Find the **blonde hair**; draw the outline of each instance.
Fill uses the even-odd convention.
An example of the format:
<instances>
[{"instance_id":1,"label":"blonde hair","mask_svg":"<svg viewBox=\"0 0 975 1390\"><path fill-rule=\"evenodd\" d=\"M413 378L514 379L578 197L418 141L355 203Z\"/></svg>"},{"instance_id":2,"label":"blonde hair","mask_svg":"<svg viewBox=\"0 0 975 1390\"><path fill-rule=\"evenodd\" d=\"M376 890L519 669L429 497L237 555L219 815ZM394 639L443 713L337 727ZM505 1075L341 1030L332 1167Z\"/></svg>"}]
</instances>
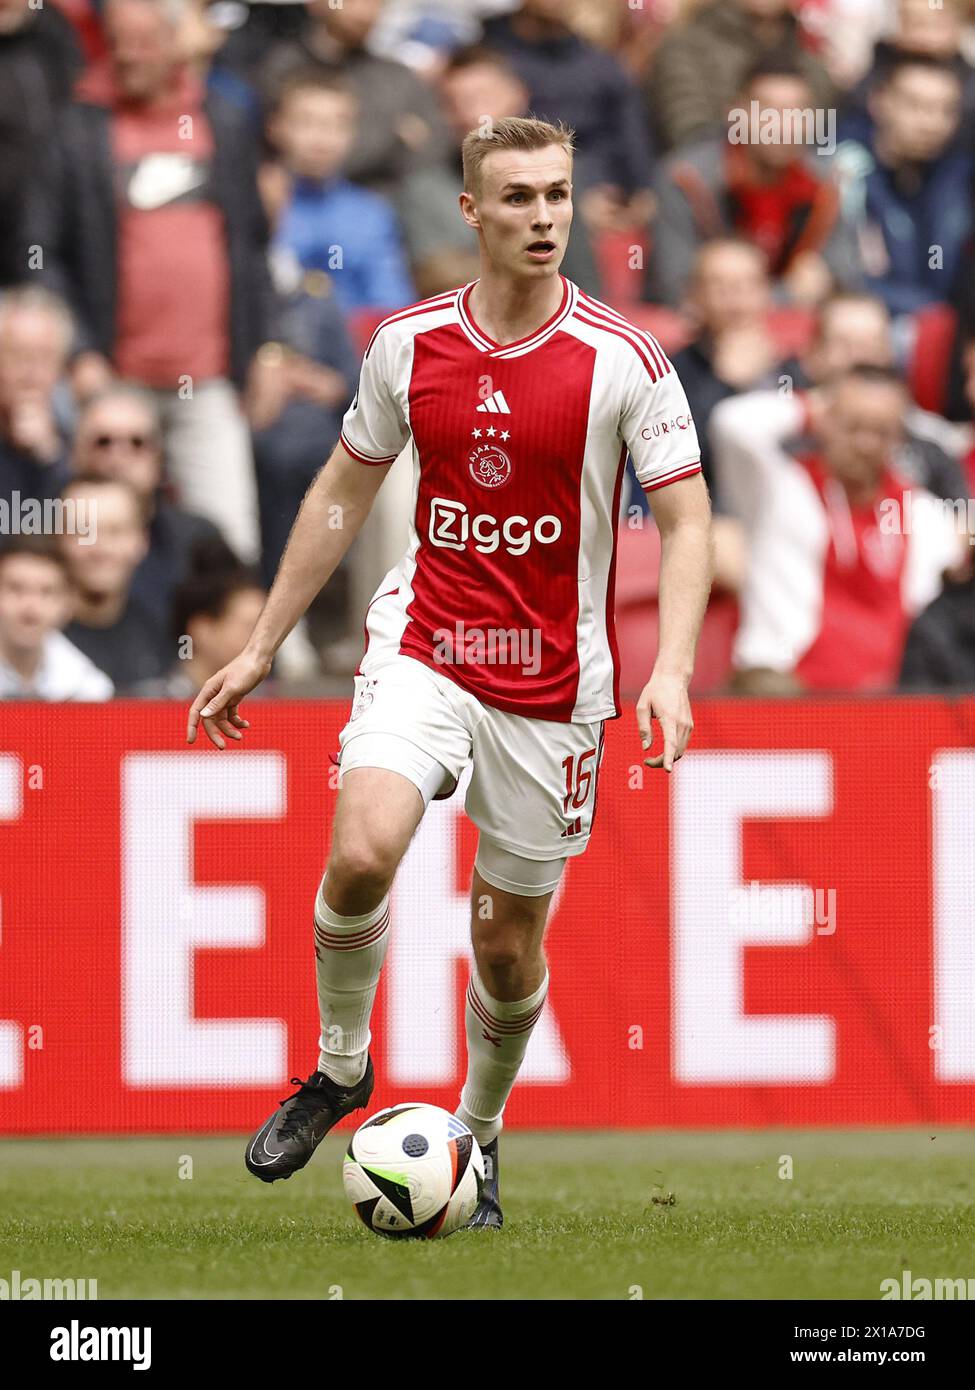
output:
<instances>
[{"instance_id":1,"label":"blonde hair","mask_svg":"<svg viewBox=\"0 0 975 1390\"><path fill-rule=\"evenodd\" d=\"M470 131L463 141L462 152L464 190L472 194L479 192L482 164L487 156L498 150L529 151L557 145L567 150L571 162L574 151L574 131L561 122L557 125L533 118L509 117L494 122L489 120L484 131L479 128Z\"/></svg>"}]
</instances>

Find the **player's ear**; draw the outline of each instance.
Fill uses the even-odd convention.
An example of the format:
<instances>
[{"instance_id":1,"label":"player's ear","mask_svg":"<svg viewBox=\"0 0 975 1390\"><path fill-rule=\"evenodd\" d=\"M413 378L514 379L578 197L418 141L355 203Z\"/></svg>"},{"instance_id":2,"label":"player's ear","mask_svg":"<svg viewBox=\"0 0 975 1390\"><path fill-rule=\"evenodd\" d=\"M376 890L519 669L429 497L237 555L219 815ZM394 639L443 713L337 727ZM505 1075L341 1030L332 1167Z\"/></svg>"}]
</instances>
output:
<instances>
[{"instance_id":1,"label":"player's ear","mask_svg":"<svg viewBox=\"0 0 975 1390\"><path fill-rule=\"evenodd\" d=\"M476 230L480 229L480 221L476 205L472 196L465 191L460 194L459 200L461 213L467 225Z\"/></svg>"}]
</instances>

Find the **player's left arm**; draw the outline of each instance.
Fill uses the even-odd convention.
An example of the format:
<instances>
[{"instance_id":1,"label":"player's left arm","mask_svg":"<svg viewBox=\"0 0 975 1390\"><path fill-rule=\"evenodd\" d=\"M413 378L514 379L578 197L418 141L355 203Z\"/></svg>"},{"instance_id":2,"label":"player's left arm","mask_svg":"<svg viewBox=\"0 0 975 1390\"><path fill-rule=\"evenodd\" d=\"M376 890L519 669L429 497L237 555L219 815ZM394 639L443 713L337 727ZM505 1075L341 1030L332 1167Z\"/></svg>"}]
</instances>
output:
<instances>
[{"instance_id":1,"label":"player's left arm","mask_svg":"<svg viewBox=\"0 0 975 1390\"><path fill-rule=\"evenodd\" d=\"M636 713L644 751L650 750L653 740L652 720L658 720L663 738L663 751L643 760L646 766L671 772L688 745L693 726L688 690L694 666L695 650L713 578L713 545L709 495L701 472L649 492L648 499L662 540L659 585L659 645L653 671L637 702Z\"/></svg>"}]
</instances>

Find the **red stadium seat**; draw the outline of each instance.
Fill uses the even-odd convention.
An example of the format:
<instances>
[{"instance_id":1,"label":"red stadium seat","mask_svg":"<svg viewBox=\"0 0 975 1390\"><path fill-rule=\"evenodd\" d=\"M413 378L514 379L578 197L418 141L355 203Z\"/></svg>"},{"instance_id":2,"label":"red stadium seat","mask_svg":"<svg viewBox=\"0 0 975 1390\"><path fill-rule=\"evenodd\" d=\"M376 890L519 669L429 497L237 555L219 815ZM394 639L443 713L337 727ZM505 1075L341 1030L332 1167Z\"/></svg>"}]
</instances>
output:
<instances>
[{"instance_id":1,"label":"red stadium seat","mask_svg":"<svg viewBox=\"0 0 975 1390\"><path fill-rule=\"evenodd\" d=\"M908 371L908 384L914 399L921 408L940 414L944 413L946 391L957 318L955 311L948 304L934 304L916 312L914 316L915 335Z\"/></svg>"},{"instance_id":2,"label":"red stadium seat","mask_svg":"<svg viewBox=\"0 0 975 1390\"><path fill-rule=\"evenodd\" d=\"M628 530L624 524L620 531L618 548L615 614L621 669L621 689L624 697L634 698L641 692L650 674L656 653L659 633L658 587L660 552L659 534L651 524L640 530ZM732 646L738 623L738 604L733 595L717 592L712 595L704 620L690 689L692 694L713 693L723 688L731 673Z\"/></svg>"},{"instance_id":3,"label":"red stadium seat","mask_svg":"<svg viewBox=\"0 0 975 1390\"><path fill-rule=\"evenodd\" d=\"M692 334L692 327L687 318L676 310L660 305L637 303L624 306L614 305L639 328L653 335L659 342L668 356L672 356L690 341Z\"/></svg>"},{"instance_id":4,"label":"red stadium seat","mask_svg":"<svg viewBox=\"0 0 975 1390\"><path fill-rule=\"evenodd\" d=\"M638 303L644 280L644 267L649 253L649 243L646 231L634 230L604 232L594 237L593 248L602 291L601 297L622 313L628 314L629 308ZM639 247L641 254L640 267L632 268L630 262L634 247Z\"/></svg>"},{"instance_id":5,"label":"red stadium seat","mask_svg":"<svg viewBox=\"0 0 975 1390\"><path fill-rule=\"evenodd\" d=\"M353 311L348 317L348 326L353 342L360 354L364 353L372 334L379 325L393 311L386 309L372 308Z\"/></svg>"}]
</instances>

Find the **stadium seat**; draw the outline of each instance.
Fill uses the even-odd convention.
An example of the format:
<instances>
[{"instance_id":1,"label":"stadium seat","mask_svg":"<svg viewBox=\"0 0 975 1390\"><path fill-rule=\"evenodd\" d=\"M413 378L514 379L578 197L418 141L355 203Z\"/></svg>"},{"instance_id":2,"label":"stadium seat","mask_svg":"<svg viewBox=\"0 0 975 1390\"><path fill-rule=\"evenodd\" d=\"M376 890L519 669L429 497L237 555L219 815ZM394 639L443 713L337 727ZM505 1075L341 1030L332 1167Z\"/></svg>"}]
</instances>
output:
<instances>
[{"instance_id":1,"label":"stadium seat","mask_svg":"<svg viewBox=\"0 0 975 1390\"><path fill-rule=\"evenodd\" d=\"M367 308L351 312L348 317L348 327L353 343L361 355L364 352L374 331L379 325L392 311L387 309L373 308Z\"/></svg>"},{"instance_id":2,"label":"stadium seat","mask_svg":"<svg viewBox=\"0 0 975 1390\"><path fill-rule=\"evenodd\" d=\"M650 244L646 232L634 229L601 233L593 238L593 249L602 291L601 297L620 312L628 315L630 308L639 303L644 277L642 269L632 269L630 263L633 247L639 247L642 254L641 264L645 266Z\"/></svg>"},{"instance_id":3,"label":"stadium seat","mask_svg":"<svg viewBox=\"0 0 975 1390\"><path fill-rule=\"evenodd\" d=\"M943 415L946 402L946 388L949 376L951 354L957 322L956 312L948 304L934 304L917 311L913 317L914 339L908 369L908 383L914 399L921 408Z\"/></svg>"},{"instance_id":4,"label":"stadium seat","mask_svg":"<svg viewBox=\"0 0 975 1390\"><path fill-rule=\"evenodd\" d=\"M635 698L642 690L649 676L656 653L659 633L658 587L660 555L659 534L653 526L631 531L624 525L620 530L617 557L615 616L621 668L621 688L624 698ZM712 594L702 627L694 673L690 688L692 694L713 693L723 688L731 673L732 646L738 623L738 604L733 595L717 592Z\"/></svg>"}]
</instances>

